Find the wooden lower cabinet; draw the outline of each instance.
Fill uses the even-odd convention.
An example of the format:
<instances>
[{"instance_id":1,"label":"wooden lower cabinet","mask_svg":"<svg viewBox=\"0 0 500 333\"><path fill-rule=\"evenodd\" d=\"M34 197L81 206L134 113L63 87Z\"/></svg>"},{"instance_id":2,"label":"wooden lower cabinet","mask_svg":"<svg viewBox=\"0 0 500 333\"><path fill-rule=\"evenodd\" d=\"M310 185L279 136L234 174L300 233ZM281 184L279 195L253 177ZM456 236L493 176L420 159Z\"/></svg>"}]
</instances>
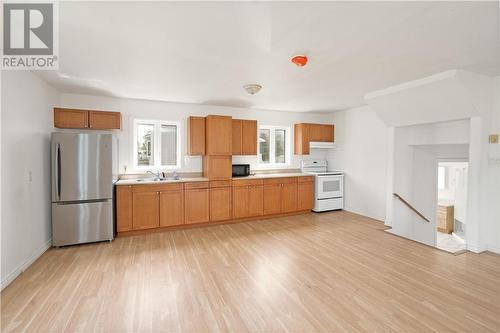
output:
<instances>
[{"instance_id":1,"label":"wooden lower cabinet","mask_svg":"<svg viewBox=\"0 0 500 333\"><path fill-rule=\"evenodd\" d=\"M287 213L297 211L297 178L277 178L275 179L266 179L264 182L264 215Z\"/></svg>"},{"instance_id":2,"label":"wooden lower cabinet","mask_svg":"<svg viewBox=\"0 0 500 333\"><path fill-rule=\"evenodd\" d=\"M174 191L161 191L159 201L160 226L162 227L180 225L184 224L184 190L176 190Z\"/></svg>"},{"instance_id":3,"label":"wooden lower cabinet","mask_svg":"<svg viewBox=\"0 0 500 333\"><path fill-rule=\"evenodd\" d=\"M281 213L288 213L292 212L297 211L297 184L295 183L285 183L287 184L282 184L281 191Z\"/></svg>"},{"instance_id":4,"label":"wooden lower cabinet","mask_svg":"<svg viewBox=\"0 0 500 333\"><path fill-rule=\"evenodd\" d=\"M302 181L297 184L297 211L310 210L313 208L314 202L314 180L311 176L310 181ZM301 178L306 178L305 176Z\"/></svg>"},{"instance_id":5,"label":"wooden lower cabinet","mask_svg":"<svg viewBox=\"0 0 500 333\"><path fill-rule=\"evenodd\" d=\"M232 203L233 209L232 214L233 218L243 218L248 217L248 186L234 186L232 190Z\"/></svg>"},{"instance_id":6,"label":"wooden lower cabinet","mask_svg":"<svg viewBox=\"0 0 500 333\"><path fill-rule=\"evenodd\" d=\"M243 218L261 216L263 215L263 194L264 190L262 185L258 185L250 186L237 186L233 187L233 193L232 197L233 207L233 218Z\"/></svg>"},{"instance_id":7,"label":"wooden lower cabinet","mask_svg":"<svg viewBox=\"0 0 500 333\"><path fill-rule=\"evenodd\" d=\"M231 210L232 202L231 187L221 187L217 188L210 188L209 195L210 205L209 209L210 221L220 221L227 220L231 219Z\"/></svg>"},{"instance_id":8,"label":"wooden lower cabinet","mask_svg":"<svg viewBox=\"0 0 500 333\"><path fill-rule=\"evenodd\" d=\"M203 189L187 189L184 191L185 219L185 224L190 224L208 222L209 220L209 188Z\"/></svg>"},{"instance_id":9,"label":"wooden lower cabinet","mask_svg":"<svg viewBox=\"0 0 500 333\"><path fill-rule=\"evenodd\" d=\"M277 183L279 184L274 184L264 185L263 190L264 201L263 206L263 211L264 215L278 214L281 213L281 184Z\"/></svg>"},{"instance_id":10,"label":"wooden lower cabinet","mask_svg":"<svg viewBox=\"0 0 500 333\"><path fill-rule=\"evenodd\" d=\"M133 213L132 200L132 186L131 185L127 186L117 186L116 190L117 200L116 204L117 216L117 232L123 232L132 230Z\"/></svg>"},{"instance_id":11,"label":"wooden lower cabinet","mask_svg":"<svg viewBox=\"0 0 500 333\"><path fill-rule=\"evenodd\" d=\"M262 185L258 186L248 186L248 216L251 217L262 216L263 214L263 202L264 204L263 198L264 194Z\"/></svg>"},{"instance_id":12,"label":"wooden lower cabinet","mask_svg":"<svg viewBox=\"0 0 500 333\"><path fill-rule=\"evenodd\" d=\"M132 197L133 207L133 220L132 222L133 230L137 230L154 228L159 227L159 191L144 192L140 192L134 192Z\"/></svg>"},{"instance_id":13,"label":"wooden lower cabinet","mask_svg":"<svg viewBox=\"0 0 500 333\"><path fill-rule=\"evenodd\" d=\"M454 206L452 205L438 205L438 209L437 230L440 232L449 234L453 232L454 226Z\"/></svg>"},{"instance_id":14,"label":"wooden lower cabinet","mask_svg":"<svg viewBox=\"0 0 500 333\"><path fill-rule=\"evenodd\" d=\"M289 213L313 209L313 200L314 182L313 177L286 177L284 178L222 180L164 184L119 185L116 190L117 218L117 232L122 233L130 231L210 222L223 221Z\"/></svg>"}]
</instances>

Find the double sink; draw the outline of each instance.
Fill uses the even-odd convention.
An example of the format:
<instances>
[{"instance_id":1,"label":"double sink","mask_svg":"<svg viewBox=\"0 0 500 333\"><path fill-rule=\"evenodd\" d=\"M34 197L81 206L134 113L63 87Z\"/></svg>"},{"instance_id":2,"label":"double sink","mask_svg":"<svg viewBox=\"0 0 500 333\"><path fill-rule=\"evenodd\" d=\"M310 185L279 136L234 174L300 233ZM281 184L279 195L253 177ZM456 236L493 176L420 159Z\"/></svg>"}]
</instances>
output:
<instances>
[{"instance_id":1,"label":"double sink","mask_svg":"<svg viewBox=\"0 0 500 333\"><path fill-rule=\"evenodd\" d=\"M181 178L179 177L169 177L163 178L159 177L155 177L153 178L144 178L136 179L137 182L155 182L170 181L174 181L181 180Z\"/></svg>"}]
</instances>

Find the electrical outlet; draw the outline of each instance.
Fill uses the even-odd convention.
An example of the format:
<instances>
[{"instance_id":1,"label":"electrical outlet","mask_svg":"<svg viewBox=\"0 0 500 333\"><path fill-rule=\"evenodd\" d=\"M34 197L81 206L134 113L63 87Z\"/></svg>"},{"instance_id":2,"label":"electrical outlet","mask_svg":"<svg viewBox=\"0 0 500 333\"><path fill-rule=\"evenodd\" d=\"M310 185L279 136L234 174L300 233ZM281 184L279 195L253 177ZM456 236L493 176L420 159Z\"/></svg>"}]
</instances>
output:
<instances>
[{"instance_id":1,"label":"electrical outlet","mask_svg":"<svg viewBox=\"0 0 500 333\"><path fill-rule=\"evenodd\" d=\"M497 134L493 134L489 135L489 143L492 144L498 144L499 140L499 135Z\"/></svg>"}]
</instances>

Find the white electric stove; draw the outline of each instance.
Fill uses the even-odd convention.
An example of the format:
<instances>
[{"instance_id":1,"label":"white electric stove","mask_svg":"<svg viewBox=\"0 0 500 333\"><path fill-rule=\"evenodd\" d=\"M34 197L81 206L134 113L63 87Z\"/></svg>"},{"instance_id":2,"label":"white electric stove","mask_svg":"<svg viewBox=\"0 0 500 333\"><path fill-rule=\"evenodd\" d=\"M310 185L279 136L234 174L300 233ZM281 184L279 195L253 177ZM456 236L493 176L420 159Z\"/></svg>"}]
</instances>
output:
<instances>
[{"instance_id":1,"label":"white electric stove","mask_svg":"<svg viewBox=\"0 0 500 333\"><path fill-rule=\"evenodd\" d=\"M313 211L318 212L343 209L344 207L344 174L340 171L328 171L328 164L326 160L308 160L301 162L301 169L303 173L313 174L315 177L315 194Z\"/></svg>"}]
</instances>

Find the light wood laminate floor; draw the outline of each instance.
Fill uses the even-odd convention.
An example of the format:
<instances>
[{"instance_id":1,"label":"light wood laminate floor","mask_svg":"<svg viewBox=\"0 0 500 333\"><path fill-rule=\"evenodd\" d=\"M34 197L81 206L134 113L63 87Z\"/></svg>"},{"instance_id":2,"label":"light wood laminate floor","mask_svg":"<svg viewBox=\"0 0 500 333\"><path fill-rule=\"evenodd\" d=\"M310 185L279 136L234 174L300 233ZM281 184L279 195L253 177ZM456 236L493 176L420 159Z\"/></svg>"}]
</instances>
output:
<instances>
[{"instance_id":1,"label":"light wood laminate floor","mask_svg":"<svg viewBox=\"0 0 500 333\"><path fill-rule=\"evenodd\" d=\"M490 253L478 254L468 253L457 256L382 232L384 228L382 223L347 212L332 212L183 230L120 238L113 242L49 250L1 294L1 332L21 331L44 332L176 332L215 332L222 331L245 332L369 331L400 332L500 332L500 256Z\"/></svg>"}]
</instances>

